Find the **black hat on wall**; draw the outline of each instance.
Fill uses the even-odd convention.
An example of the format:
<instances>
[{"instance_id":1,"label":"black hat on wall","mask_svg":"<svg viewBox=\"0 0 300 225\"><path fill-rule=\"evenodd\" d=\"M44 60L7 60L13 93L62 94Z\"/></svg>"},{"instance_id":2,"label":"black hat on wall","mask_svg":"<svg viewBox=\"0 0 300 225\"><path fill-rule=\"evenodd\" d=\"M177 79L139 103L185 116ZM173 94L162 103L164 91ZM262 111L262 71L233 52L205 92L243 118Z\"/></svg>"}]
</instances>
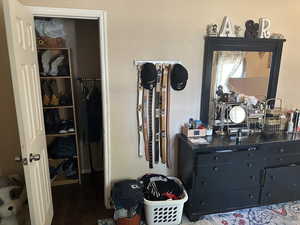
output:
<instances>
[{"instance_id":1,"label":"black hat on wall","mask_svg":"<svg viewBox=\"0 0 300 225\"><path fill-rule=\"evenodd\" d=\"M142 86L147 89L152 89L156 86L158 73L154 64L152 63L146 63L142 65L141 74L141 78Z\"/></svg>"},{"instance_id":2,"label":"black hat on wall","mask_svg":"<svg viewBox=\"0 0 300 225\"><path fill-rule=\"evenodd\" d=\"M171 74L171 85L173 89L179 91L184 89L186 85L188 78L188 72L185 67L180 64L175 64L172 69Z\"/></svg>"}]
</instances>

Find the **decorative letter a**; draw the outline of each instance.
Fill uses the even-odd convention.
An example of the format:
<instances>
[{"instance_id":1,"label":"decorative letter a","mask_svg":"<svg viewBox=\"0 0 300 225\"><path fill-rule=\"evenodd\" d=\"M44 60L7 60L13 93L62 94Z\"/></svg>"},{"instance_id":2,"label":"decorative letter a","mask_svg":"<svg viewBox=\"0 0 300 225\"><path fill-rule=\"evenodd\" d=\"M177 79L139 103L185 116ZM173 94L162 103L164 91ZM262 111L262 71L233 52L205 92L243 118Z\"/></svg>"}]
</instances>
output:
<instances>
[{"instance_id":1,"label":"decorative letter a","mask_svg":"<svg viewBox=\"0 0 300 225\"><path fill-rule=\"evenodd\" d=\"M235 37L234 31L232 26L231 22L227 16L225 16L223 20L221 28L219 34L220 37Z\"/></svg>"}]
</instances>

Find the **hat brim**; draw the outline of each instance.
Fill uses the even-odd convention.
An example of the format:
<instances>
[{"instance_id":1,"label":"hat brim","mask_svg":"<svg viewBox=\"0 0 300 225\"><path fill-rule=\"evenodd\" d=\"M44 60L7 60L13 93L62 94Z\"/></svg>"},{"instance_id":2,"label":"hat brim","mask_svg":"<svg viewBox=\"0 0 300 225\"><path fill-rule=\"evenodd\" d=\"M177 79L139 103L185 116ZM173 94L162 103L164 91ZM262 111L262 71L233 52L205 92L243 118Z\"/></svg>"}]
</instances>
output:
<instances>
[{"instance_id":1,"label":"hat brim","mask_svg":"<svg viewBox=\"0 0 300 225\"><path fill-rule=\"evenodd\" d=\"M183 90L186 86L187 80L181 82L180 83L172 81L171 80L171 85L174 90L179 91Z\"/></svg>"}]
</instances>

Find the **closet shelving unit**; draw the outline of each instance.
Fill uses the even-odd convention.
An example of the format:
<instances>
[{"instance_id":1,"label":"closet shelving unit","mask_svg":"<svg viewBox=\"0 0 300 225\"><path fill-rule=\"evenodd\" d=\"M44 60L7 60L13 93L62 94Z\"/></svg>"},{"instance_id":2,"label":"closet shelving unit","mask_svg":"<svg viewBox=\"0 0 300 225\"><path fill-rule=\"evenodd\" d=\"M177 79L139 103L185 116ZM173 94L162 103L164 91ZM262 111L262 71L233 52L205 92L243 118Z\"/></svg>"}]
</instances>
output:
<instances>
[{"instance_id":1,"label":"closet shelving unit","mask_svg":"<svg viewBox=\"0 0 300 225\"><path fill-rule=\"evenodd\" d=\"M62 133L46 133L47 145L51 139L59 137L75 136L75 142L77 155L72 158L77 159L78 179L70 179L66 177L59 175L51 179L52 187L57 186L71 184L81 183L80 163L79 152L78 136L76 120L76 111L74 106L75 100L73 77L72 71L71 56L71 50L68 48L38 48L38 51L43 51L47 50L60 51L60 50L67 51L68 57L69 68L70 74L61 75L53 76L44 76L40 75L40 81L50 79L55 79L59 82L64 82L69 83L70 88L70 92L72 100L72 104L70 105L45 106L43 106L43 111L54 109L56 109L60 111L64 111L71 110L72 114L75 132L66 133L60 134ZM63 158L59 159L55 159L49 158L49 164L56 166L65 160L68 160Z\"/></svg>"}]
</instances>

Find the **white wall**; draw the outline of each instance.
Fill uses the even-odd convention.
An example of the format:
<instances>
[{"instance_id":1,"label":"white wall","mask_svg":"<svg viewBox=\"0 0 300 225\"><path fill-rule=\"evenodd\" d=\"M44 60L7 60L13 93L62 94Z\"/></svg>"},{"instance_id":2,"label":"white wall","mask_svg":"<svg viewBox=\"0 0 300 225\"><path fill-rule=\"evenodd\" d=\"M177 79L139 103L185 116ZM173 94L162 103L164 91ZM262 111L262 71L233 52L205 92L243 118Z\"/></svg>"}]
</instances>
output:
<instances>
[{"instance_id":1,"label":"white wall","mask_svg":"<svg viewBox=\"0 0 300 225\"><path fill-rule=\"evenodd\" d=\"M286 106L300 106L298 99L300 94L296 92L300 79L298 65L298 55L300 50L299 41L298 23L300 16L300 2L289 0L285 1L273 0L254 0L250 2L231 0L191 0L187 1L177 0L152 1L136 0L125 1L121 0L90 0L86 1L78 0L46 0L42 1L36 0L22 0L24 4L54 7L100 9L108 11L108 29L110 88L111 111L112 163L112 179L120 179L130 177L136 177L150 171L145 160L138 158L137 153L136 94L136 71L132 60L180 60L188 68L190 75L186 89L181 92L172 92L171 103L171 137L179 132L180 125L189 118L199 116L204 39L207 23L221 23L223 16L228 15L234 24L242 25L247 19L252 18L256 20L263 16L271 19L272 31L283 33L287 39L283 52L282 67L279 82L279 96L285 97ZM174 173L174 169L168 170L160 166L150 172L159 172Z\"/></svg>"}]
</instances>

